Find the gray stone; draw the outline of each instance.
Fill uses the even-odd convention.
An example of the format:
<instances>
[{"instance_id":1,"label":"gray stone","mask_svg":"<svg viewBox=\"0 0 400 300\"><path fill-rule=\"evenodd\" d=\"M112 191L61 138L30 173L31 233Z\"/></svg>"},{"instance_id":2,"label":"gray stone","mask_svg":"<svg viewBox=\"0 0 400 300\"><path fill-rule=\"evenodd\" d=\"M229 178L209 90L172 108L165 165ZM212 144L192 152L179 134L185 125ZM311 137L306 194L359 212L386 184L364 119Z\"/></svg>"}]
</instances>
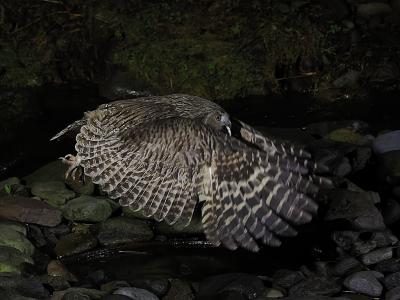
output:
<instances>
[{"instance_id":1,"label":"gray stone","mask_svg":"<svg viewBox=\"0 0 400 300\"><path fill-rule=\"evenodd\" d=\"M264 289L264 285L262 281L257 277L253 275L242 273L229 273L227 274L217 275L209 277L203 280L200 284L198 295L203 296L226 292L237 292L246 297L250 299L253 299L262 294Z\"/></svg>"},{"instance_id":2,"label":"gray stone","mask_svg":"<svg viewBox=\"0 0 400 300\"><path fill-rule=\"evenodd\" d=\"M332 295L337 293L341 291L341 285L336 279L328 277L310 277L296 284L289 289L289 296L317 296Z\"/></svg>"},{"instance_id":3,"label":"gray stone","mask_svg":"<svg viewBox=\"0 0 400 300\"><path fill-rule=\"evenodd\" d=\"M28 263L33 264L33 262L32 258L24 254L18 250L14 248L5 246L0 246L0 273L4 273L19 274L21 273L21 264L24 263Z\"/></svg>"},{"instance_id":4,"label":"gray stone","mask_svg":"<svg viewBox=\"0 0 400 300\"><path fill-rule=\"evenodd\" d=\"M72 221L91 222L100 222L106 220L110 216L112 212L112 208L106 198L94 197L85 195L71 200L64 205L63 210L63 214L65 218Z\"/></svg>"},{"instance_id":5,"label":"gray stone","mask_svg":"<svg viewBox=\"0 0 400 300\"><path fill-rule=\"evenodd\" d=\"M377 136L372 145L373 149L376 154L381 154L392 151L399 150L400 150L400 130L395 130L397 131L391 131Z\"/></svg>"},{"instance_id":6,"label":"gray stone","mask_svg":"<svg viewBox=\"0 0 400 300\"><path fill-rule=\"evenodd\" d=\"M396 258L394 258L379 262L375 267L374 270L383 273L392 273L400 271L400 258L398 257Z\"/></svg>"},{"instance_id":7,"label":"gray stone","mask_svg":"<svg viewBox=\"0 0 400 300\"><path fill-rule=\"evenodd\" d=\"M385 296L385 300L400 300L400 286L398 286L386 292Z\"/></svg>"},{"instance_id":8,"label":"gray stone","mask_svg":"<svg viewBox=\"0 0 400 300\"><path fill-rule=\"evenodd\" d=\"M0 299L3 300L37 300L36 298L28 297L23 296L18 294L18 293L11 291L4 291L0 290Z\"/></svg>"},{"instance_id":9,"label":"gray stone","mask_svg":"<svg viewBox=\"0 0 400 300\"><path fill-rule=\"evenodd\" d=\"M34 247L28 239L20 232L11 229L6 227L5 228L0 226L0 246L5 246L14 248L18 250L22 253L27 256L32 256L34 252Z\"/></svg>"},{"instance_id":10,"label":"gray stone","mask_svg":"<svg viewBox=\"0 0 400 300\"><path fill-rule=\"evenodd\" d=\"M31 188L34 183L40 182L59 181L63 182L65 178L65 173L68 167L59 160L56 160L36 170L36 171L29 175L23 178L27 185Z\"/></svg>"},{"instance_id":11,"label":"gray stone","mask_svg":"<svg viewBox=\"0 0 400 300\"><path fill-rule=\"evenodd\" d=\"M377 249L366 254L361 257L361 261L366 265L370 265L378 263L378 262L386 260L392 258L393 254L392 248L390 247L386 247L388 248L383 248Z\"/></svg>"},{"instance_id":12,"label":"gray stone","mask_svg":"<svg viewBox=\"0 0 400 300\"><path fill-rule=\"evenodd\" d=\"M170 282L171 287L170 288L167 294L167 295L162 298L164 300L190 300L195 298L192 291L191 287L190 287L189 283L179 279L171 279Z\"/></svg>"},{"instance_id":13,"label":"gray stone","mask_svg":"<svg viewBox=\"0 0 400 300\"><path fill-rule=\"evenodd\" d=\"M124 244L132 242L145 241L151 240L154 235L150 226L146 221L124 217L117 217L108 220L103 223L99 225L98 239L101 244L107 246L119 244Z\"/></svg>"},{"instance_id":14,"label":"gray stone","mask_svg":"<svg viewBox=\"0 0 400 300\"><path fill-rule=\"evenodd\" d=\"M97 240L89 233L83 233L77 232L75 233L71 233L61 238L56 245L55 249L55 253L59 256L68 256L74 254L76 254L92 249L97 246Z\"/></svg>"},{"instance_id":15,"label":"gray stone","mask_svg":"<svg viewBox=\"0 0 400 300\"><path fill-rule=\"evenodd\" d=\"M111 293L116 290L120 288L126 287L130 287L129 283L125 281L119 280L114 280L116 281L112 281L102 284L100 289L109 293Z\"/></svg>"},{"instance_id":16,"label":"gray stone","mask_svg":"<svg viewBox=\"0 0 400 300\"><path fill-rule=\"evenodd\" d=\"M383 282L386 288L389 290L397 287L400 286L400 271L385 276Z\"/></svg>"},{"instance_id":17,"label":"gray stone","mask_svg":"<svg viewBox=\"0 0 400 300\"><path fill-rule=\"evenodd\" d=\"M352 273L356 271L360 271L363 267L361 263L356 259L353 257L348 257L343 259L334 266L334 270L335 274L341 276L346 275Z\"/></svg>"},{"instance_id":18,"label":"gray stone","mask_svg":"<svg viewBox=\"0 0 400 300\"><path fill-rule=\"evenodd\" d=\"M66 293L65 293L62 298L62 300L91 300L91 298L90 296L80 292L75 291L71 291Z\"/></svg>"},{"instance_id":19,"label":"gray stone","mask_svg":"<svg viewBox=\"0 0 400 300\"><path fill-rule=\"evenodd\" d=\"M283 288L287 289L299 282L305 279L305 277L303 273L299 271L295 271L283 269L282 270L278 270L273 276L273 283Z\"/></svg>"},{"instance_id":20,"label":"gray stone","mask_svg":"<svg viewBox=\"0 0 400 300\"><path fill-rule=\"evenodd\" d=\"M398 238L389 231L391 230L384 230L386 231L376 232L372 233L372 235L371 240L372 240L376 243L377 247L381 247L392 246L398 243Z\"/></svg>"},{"instance_id":21,"label":"gray stone","mask_svg":"<svg viewBox=\"0 0 400 300\"><path fill-rule=\"evenodd\" d=\"M117 295L111 294L113 295L107 295L101 298L101 300L132 300L131 298L126 296L121 295Z\"/></svg>"},{"instance_id":22,"label":"gray stone","mask_svg":"<svg viewBox=\"0 0 400 300\"><path fill-rule=\"evenodd\" d=\"M270 299L283 298L284 296L284 294L280 290L272 288L266 288L263 293L260 300L263 299ZM257 299L259 299L258 297Z\"/></svg>"},{"instance_id":23,"label":"gray stone","mask_svg":"<svg viewBox=\"0 0 400 300\"><path fill-rule=\"evenodd\" d=\"M382 213L384 220L386 225L391 225L395 223L400 220L400 204L395 200L390 198L383 202Z\"/></svg>"},{"instance_id":24,"label":"gray stone","mask_svg":"<svg viewBox=\"0 0 400 300\"><path fill-rule=\"evenodd\" d=\"M381 179L391 184L396 185L397 185L400 180L400 150L395 150L397 151L392 151L384 153L378 156L378 174Z\"/></svg>"},{"instance_id":25,"label":"gray stone","mask_svg":"<svg viewBox=\"0 0 400 300\"><path fill-rule=\"evenodd\" d=\"M48 203L56 207L60 207L66 203L66 201L71 199L75 197L75 192L66 188L64 181L49 181L47 182L36 182L32 184L31 189L32 194L39 197Z\"/></svg>"},{"instance_id":26,"label":"gray stone","mask_svg":"<svg viewBox=\"0 0 400 300\"><path fill-rule=\"evenodd\" d=\"M0 228L7 228L11 230L17 231L19 232L25 236L27 235L27 226L24 224L22 224L19 222L11 220L1 220L0 223Z\"/></svg>"},{"instance_id":27,"label":"gray stone","mask_svg":"<svg viewBox=\"0 0 400 300\"><path fill-rule=\"evenodd\" d=\"M60 210L39 200L18 196L6 196L0 198L0 217L21 222L28 223L32 223L45 226L55 226L59 224L62 220L62 215Z\"/></svg>"},{"instance_id":28,"label":"gray stone","mask_svg":"<svg viewBox=\"0 0 400 300\"><path fill-rule=\"evenodd\" d=\"M164 279L137 279L135 280L131 280L130 283L133 287L141 288L149 291L153 293L159 297L165 296L170 288L170 284L168 280Z\"/></svg>"},{"instance_id":29,"label":"gray stone","mask_svg":"<svg viewBox=\"0 0 400 300\"><path fill-rule=\"evenodd\" d=\"M45 288L38 278L34 277L24 278L18 275L11 276L0 276L0 292L2 289L15 292L26 297L38 298L40 299L49 297L49 292Z\"/></svg>"},{"instance_id":30,"label":"gray stone","mask_svg":"<svg viewBox=\"0 0 400 300\"><path fill-rule=\"evenodd\" d=\"M349 70L349 71L332 82L333 85L337 88L351 87L352 86L355 84L356 84L360 77L360 72L355 70Z\"/></svg>"},{"instance_id":31,"label":"gray stone","mask_svg":"<svg viewBox=\"0 0 400 300\"><path fill-rule=\"evenodd\" d=\"M62 299L63 296L68 293L78 293L82 295L85 295L89 297L89 299L93 300L102 299L106 294L106 292L94 289L77 287L71 287L66 290L62 291L58 291L53 293L53 298L56 299Z\"/></svg>"},{"instance_id":32,"label":"gray stone","mask_svg":"<svg viewBox=\"0 0 400 300\"><path fill-rule=\"evenodd\" d=\"M379 15L390 14L392 11L391 7L388 4L380 2L370 2L372 3L367 3L359 4L357 7L357 14L362 17L364 18L368 18Z\"/></svg>"},{"instance_id":33,"label":"gray stone","mask_svg":"<svg viewBox=\"0 0 400 300\"><path fill-rule=\"evenodd\" d=\"M124 287L116 290L113 294L126 296L133 300L156 300L160 299L157 296L150 292L144 289L132 287Z\"/></svg>"},{"instance_id":34,"label":"gray stone","mask_svg":"<svg viewBox=\"0 0 400 300\"><path fill-rule=\"evenodd\" d=\"M373 271L360 271L349 276L345 279L343 283L346 287L355 292L361 293L373 297L379 297L382 293L383 287L377 279L384 277L381 273Z\"/></svg>"}]
</instances>

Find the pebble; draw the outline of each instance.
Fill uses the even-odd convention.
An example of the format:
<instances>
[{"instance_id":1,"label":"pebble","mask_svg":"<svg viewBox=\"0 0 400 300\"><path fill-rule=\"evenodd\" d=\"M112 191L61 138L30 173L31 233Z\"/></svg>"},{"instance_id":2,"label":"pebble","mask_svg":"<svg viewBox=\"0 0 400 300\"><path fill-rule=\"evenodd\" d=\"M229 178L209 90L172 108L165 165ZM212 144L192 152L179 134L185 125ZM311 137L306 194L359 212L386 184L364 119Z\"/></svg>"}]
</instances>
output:
<instances>
[{"instance_id":1,"label":"pebble","mask_svg":"<svg viewBox=\"0 0 400 300\"><path fill-rule=\"evenodd\" d=\"M77 198L71 200L64 205L63 210L63 214L65 218L71 221L90 222L100 222L105 220L110 217L112 212L112 208L106 198L88 196L84 195Z\"/></svg>"},{"instance_id":2,"label":"pebble","mask_svg":"<svg viewBox=\"0 0 400 300\"><path fill-rule=\"evenodd\" d=\"M383 248L377 249L366 254L361 257L361 261L366 265L368 266L386 260L391 259L393 255L393 252L391 247L386 247L388 248Z\"/></svg>"},{"instance_id":3,"label":"pebble","mask_svg":"<svg viewBox=\"0 0 400 300\"><path fill-rule=\"evenodd\" d=\"M97 236L100 243L105 246L108 246L120 244L126 244L132 242L147 241L151 240L154 236L153 232L150 226L147 222L143 220L133 219L125 217L118 217L110 219L99 225L99 230Z\"/></svg>"},{"instance_id":4,"label":"pebble","mask_svg":"<svg viewBox=\"0 0 400 300\"><path fill-rule=\"evenodd\" d=\"M92 234L88 233L74 232L62 237L58 242L55 247L55 252L57 256L67 256L80 253L95 248L97 245L97 240Z\"/></svg>"},{"instance_id":5,"label":"pebble","mask_svg":"<svg viewBox=\"0 0 400 300\"><path fill-rule=\"evenodd\" d=\"M392 151L399 150L400 150L400 130L395 130L397 131L391 131L377 136L374 141L372 145L373 151L374 149L375 154L381 154Z\"/></svg>"},{"instance_id":6,"label":"pebble","mask_svg":"<svg viewBox=\"0 0 400 300\"><path fill-rule=\"evenodd\" d=\"M150 292L144 289L132 287L124 287L116 290L113 294L118 295L122 295L128 297L133 300L160 300L157 296Z\"/></svg>"},{"instance_id":7,"label":"pebble","mask_svg":"<svg viewBox=\"0 0 400 300\"><path fill-rule=\"evenodd\" d=\"M66 201L71 199L75 197L75 192L66 188L64 181L50 181L48 182L36 182L32 184L31 189L31 193L36 196L40 197L42 199L46 202L56 207L60 207L66 203Z\"/></svg>"},{"instance_id":8,"label":"pebble","mask_svg":"<svg viewBox=\"0 0 400 300\"><path fill-rule=\"evenodd\" d=\"M373 297L379 297L382 293L383 287L377 279L384 277L381 273L373 271L360 271L349 276L345 279L343 283L346 287L355 292L361 293Z\"/></svg>"},{"instance_id":9,"label":"pebble","mask_svg":"<svg viewBox=\"0 0 400 300\"><path fill-rule=\"evenodd\" d=\"M61 223L62 219L62 215L60 210L52 206L41 201L26 197L18 196L7 196L3 197L0 197L0 217L21 222L27 223L31 223L50 227L55 226Z\"/></svg>"}]
</instances>

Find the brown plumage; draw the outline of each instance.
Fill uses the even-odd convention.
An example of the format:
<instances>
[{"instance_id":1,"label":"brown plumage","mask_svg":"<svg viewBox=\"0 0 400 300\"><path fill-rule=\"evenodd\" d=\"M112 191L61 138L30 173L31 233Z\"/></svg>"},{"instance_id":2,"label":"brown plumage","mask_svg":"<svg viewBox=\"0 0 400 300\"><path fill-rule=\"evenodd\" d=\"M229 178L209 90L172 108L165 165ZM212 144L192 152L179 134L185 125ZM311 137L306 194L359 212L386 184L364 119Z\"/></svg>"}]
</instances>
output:
<instances>
[{"instance_id":1,"label":"brown plumage","mask_svg":"<svg viewBox=\"0 0 400 300\"><path fill-rule=\"evenodd\" d=\"M57 138L74 129L80 130L76 137L76 156L72 167L82 166L85 174L113 198L118 198L121 205L128 206L133 210L140 210L147 216L152 216L158 221L164 220L171 225L178 221L188 225L198 200L202 205L202 219L204 231L208 239L216 245L222 244L231 250L241 247L256 251L260 248L255 240L273 246L281 245L278 236L291 236L297 234L291 225L309 222L318 205L309 197L316 194L319 184L330 184L327 179L307 174L321 167L308 161L310 155L301 149L273 141L239 120L234 127L234 136L230 136L231 122L227 113L215 103L198 97L178 94L166 96L154 96L118 101L102 105L97 109L86 113L84 118L73 123L53 138Z\"/></svg>"}]
</instances>

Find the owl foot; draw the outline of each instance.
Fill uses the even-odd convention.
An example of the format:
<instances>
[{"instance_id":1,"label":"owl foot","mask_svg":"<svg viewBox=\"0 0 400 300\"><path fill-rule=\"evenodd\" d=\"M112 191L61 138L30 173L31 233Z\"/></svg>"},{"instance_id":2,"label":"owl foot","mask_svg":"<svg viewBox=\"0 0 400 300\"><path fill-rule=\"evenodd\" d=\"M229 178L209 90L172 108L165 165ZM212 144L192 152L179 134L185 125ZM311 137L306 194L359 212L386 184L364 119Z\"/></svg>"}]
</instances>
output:
<instances>
[{"instance_id":1,"label":"owl foot","mask_svg":"<svg viewBox=\"0 0 400 300\"><path fill-rule=\"evenodd\" d=\"M80 159L75 156L71 155L72 154L68 154L63 157L58 158L63 162L61 163L63 163L69 166L65 174L65 179L66 179L70 176L71 176L73 180L77 180L82 181L82 177L84 177L82 172L81 171L79 175L77 175L77 170L79 169L80 165Z\"/></svg>"}]
</instances>

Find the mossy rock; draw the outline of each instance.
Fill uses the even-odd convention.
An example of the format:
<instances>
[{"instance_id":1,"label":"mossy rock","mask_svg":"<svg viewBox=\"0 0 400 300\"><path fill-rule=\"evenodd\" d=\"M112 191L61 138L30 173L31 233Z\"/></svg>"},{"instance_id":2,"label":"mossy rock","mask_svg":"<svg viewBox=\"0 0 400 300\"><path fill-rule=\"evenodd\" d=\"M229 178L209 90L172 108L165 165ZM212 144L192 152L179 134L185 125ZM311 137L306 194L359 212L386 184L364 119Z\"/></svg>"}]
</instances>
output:
<instances>
[{"instance_id":1,"label":"mossy rock","mask_svg":"<svg viewBox=\"0 0 400 300\"><path fill-rule=\"evenodd\" d=\"M340 128L329 133L326 137L327 138L334 141L339 142L344 142L353 144L358 145L364 145L368 142L367 141L364 136L350 129L344 128Z\"/></svg>"},{"instance_id":2,"label":"mossy rock","mask_svg":"<svg viewBox=\"0 0 400 300\"><path fill-rule=\"evenodd\" d=\"M58 207L60 207L66 203L66 201L71 199L75 197L75 192L68 189L62 181L50 181L46 182L36 182L32 183L31 190L32 194L39 197L49 204Z\"/></svg>"},{"instance_id":3,"label":"mossy rock","mask_svg":"<svg viewBox=\"0 0 400 300\"><path fill-rule=\"evenodd\" d=\"M62 160L57 160L52 162L51 162L38 169L29 175L23 178L26 183L29 187L32 187L34 183L43 182L49 182L56 181L63 182L65 178L65 173L67 169L67 166L60 161Z\"/></svg>"},{"instance_id":4,"label":"mossy rock","mask_svg":"<svg viewBox=\"0 0 400 300\"><path fill-rule=\"evenodd\" d=\"M30 256L32 256L34 252L35 248L34 247L28 239L20 232L14 230L7 227L2 227L0 224L0 246L5 246L14 248L18 250L25 255Z\"/></svg>"},{"instance_id":5,"label":"mossy rock","mask_svg":"<svg viewBox=\"0 0 400 300\"><path fill-rule=\"evenodd\" d=\"M72 221L83 222L100 222L106 220L112 213L113 209L110 204L107 198L87 196L88 195L84 195L77 198L71 200L64 205L63 210L63 214L65 218Z\"/></svg>"}]
</instances>

